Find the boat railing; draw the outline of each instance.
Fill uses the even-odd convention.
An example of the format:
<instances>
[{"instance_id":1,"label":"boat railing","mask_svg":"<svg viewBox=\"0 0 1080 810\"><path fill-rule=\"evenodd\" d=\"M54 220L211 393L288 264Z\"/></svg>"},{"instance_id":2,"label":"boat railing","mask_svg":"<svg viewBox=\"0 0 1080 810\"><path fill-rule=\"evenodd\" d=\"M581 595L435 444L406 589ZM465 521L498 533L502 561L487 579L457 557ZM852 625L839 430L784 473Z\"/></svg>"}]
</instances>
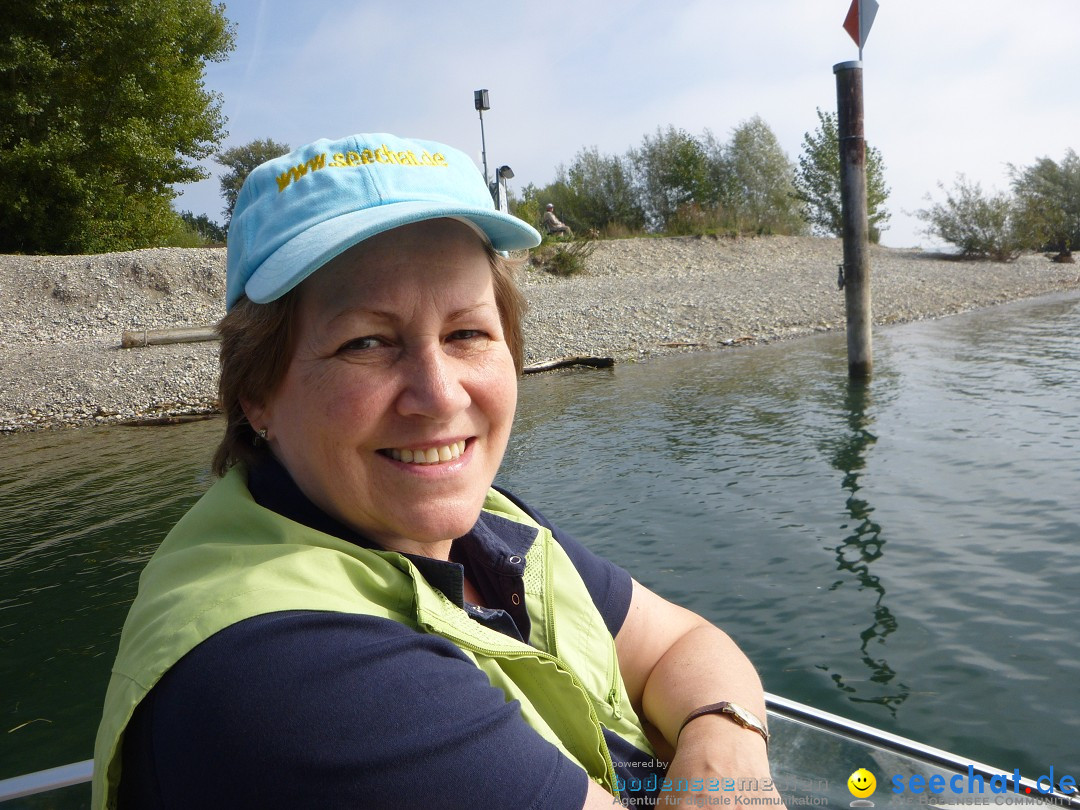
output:
<instances>
[{"instance_id":1,"label":"boat railing","mask_svg":"<svg viewBox=\"0 0 1080 810\"><path fill-rule=\"evenodd\" d=\"M849 805L842 762L849 761L850 772L865 765L876 765L887 774L920 774L922 782L907 779L911 795L906 796L907 802L932 807L964 807L972 797L970 786L967 793L934 789L931 780L940 769L965 777L965 784L978 786L977 796L985 792L997 794L979 796L985 803L1010 804L1080 808L1080 795L1075 788L1066 794L1047 776L1035 780L991 766L779 696L766 694L771 732L777 745L770 746L774 775L796 776L794 783L814 784L815 790L828 789L829 780L819 778L824 773L833 775L833 788L840 791L833 799ZM856 803L850 806L873 806L871 802ZM825 737L833 737L832 744L826 742ZM1010 795L1001 795L1002 787Z\"/></svg>"},{"instance_id":2,"label":"boat railing","mask_svg":"<svg viewBox=\"0 0 1080 810\"><path fill-rule=\"evenodd\" d=\"M84 783L91 781L93 760L83 761L6 779L0 781L0 802L12 800Z\"/></svg>"}]
</instances>

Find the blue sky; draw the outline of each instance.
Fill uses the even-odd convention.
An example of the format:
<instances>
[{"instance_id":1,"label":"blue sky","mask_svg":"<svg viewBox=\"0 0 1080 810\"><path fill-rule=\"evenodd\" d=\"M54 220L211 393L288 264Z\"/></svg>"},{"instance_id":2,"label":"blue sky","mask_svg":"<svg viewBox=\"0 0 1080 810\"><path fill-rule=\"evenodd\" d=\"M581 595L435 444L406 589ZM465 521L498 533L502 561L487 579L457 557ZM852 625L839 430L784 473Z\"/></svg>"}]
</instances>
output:
<instances>
[{"instance_id":1,"label":"blue sky","mask_svg":"<svg viewBox=\"0 0 1080 810\"><path fill-rule=\"evenodd\" d=\"M223 95L228 133L225 148L265 137L297 146L322 137L381 131L448 142L480 159L480 127L472 91L487 87L492 108L483 115L489 167L507 164L516 172L510 188L551 182L559 163L569 164L582 146L620 155L658 127L672 125L697 135L707 128L725 140L736 125L757 114L771 126L792 161L800 154L803 135L816 126L815 108L836 109L833 64L858 58L857 48L841 27L850 0L584 0L574 3L504 0L330 3L325 0L236 0L226 3L226 14L236 25L237 47L227 62L208 66L206 87ZM914 214L941 180L949 186L960 172L991 190L1008 189L1007 164L1028 165L1044 155L1060 161L1067 148L1080 149L1080 47L1080 0L879 0L880 9L864 50L866 135L884 155L892 216L882 242L896 247L933 246ZM177 206L222 220L217 164L207 160L212 179L182 187Z\"/></svg>"}]
</instances>

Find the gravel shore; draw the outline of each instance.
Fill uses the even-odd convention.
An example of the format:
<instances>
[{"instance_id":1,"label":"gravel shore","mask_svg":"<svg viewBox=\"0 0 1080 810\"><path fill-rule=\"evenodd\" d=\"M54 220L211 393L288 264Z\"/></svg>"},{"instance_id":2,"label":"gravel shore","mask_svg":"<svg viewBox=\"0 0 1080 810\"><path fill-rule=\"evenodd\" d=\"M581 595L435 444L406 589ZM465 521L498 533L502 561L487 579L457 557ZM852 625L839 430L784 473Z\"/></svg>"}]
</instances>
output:
<instances>
[{"instance_id":1,"label":"gravel shore","mask_svg":"<svg viewBox=\"0 0 1080 810\"><path fill-rule=\"evenodd\" d=\"M225 249L176 249L170 248L91 256L52 257L0 256L0 432L115 422L214 412L217 343L200 343L121 349L123 330L209 325L224 315ZM520 282L531 307L526 319L527 362L577 355L611 356L624 363L675 351L709 349L788 338L844 327L844 299L835 282L843 251L839 240L804 237L772 237L736 240L687 238L617 240L599 243L585 274L563 279L527 268ZM1040 255L1026 255L1014 263L958 262L918 251L871 247L874 322L880 324L922 319L1080 287L1080 266L1053 263Z\"/></svg>"}]
</instances>

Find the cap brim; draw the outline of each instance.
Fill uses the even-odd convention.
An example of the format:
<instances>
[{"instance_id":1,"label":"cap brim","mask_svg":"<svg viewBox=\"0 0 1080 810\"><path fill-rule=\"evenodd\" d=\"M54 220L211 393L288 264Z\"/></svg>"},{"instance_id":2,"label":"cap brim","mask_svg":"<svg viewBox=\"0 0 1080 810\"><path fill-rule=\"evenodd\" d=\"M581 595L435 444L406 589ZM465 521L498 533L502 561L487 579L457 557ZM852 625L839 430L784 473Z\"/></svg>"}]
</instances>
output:
<instances>
[{"instance_id":1,"label":"cap brim","mask_svg":"<svg viewBox=\"0 0 1080 810\"><path fill-rule=\"evenodd\" d=\"M294 237L265 259L245 284L244 292L254 303L267 303L276 299L299 284L319 268L351 247L382 232L413 223L436 218L457 218L469 221L485 234L494 249L506 251L535 247L541 240L540 233L523 221L498 210L473 208L418 201L408 201L355 211L320 223Z\"/></svg>"}]
</instances>

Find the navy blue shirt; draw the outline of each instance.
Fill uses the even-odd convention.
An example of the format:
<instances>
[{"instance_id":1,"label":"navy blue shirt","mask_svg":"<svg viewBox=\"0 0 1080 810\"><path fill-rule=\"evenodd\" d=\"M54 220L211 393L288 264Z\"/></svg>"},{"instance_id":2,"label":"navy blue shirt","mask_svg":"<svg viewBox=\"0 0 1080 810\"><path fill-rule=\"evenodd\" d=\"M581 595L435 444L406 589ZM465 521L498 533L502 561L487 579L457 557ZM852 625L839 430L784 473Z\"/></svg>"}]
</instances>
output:
<instances>
[{"instance_id":1,"label":"navy blue shirt","mask_svg":"<svg viewBox=\"0 0 1080 810\"><path fill-rule=\"evenodd\" d=\"M317 611L283 611L247 619L210 636L173 666L139 705L123 737L120 808L352 808L371 807L480 808L581 808L587 789L587 775L524 722L517 707L451 642L384 618ZM522 603L515 607L512 593L523 594L521 572L535 532L485 512L470 533L454 541L450 562L408 555L431 584L468 611L474 620L527 642L530 621ZM549 527L576 567L612 635L618 633L630 605L631 579L623 569L598 557L506 492L541 524ZM374 544L316 508L272 457L249 472L249 488L258 503L296 521L366 547ZM612 758L622 779L643 778L650 770L620 765L648 761L651 757L608 732ZM488 607L469 606L462 597L465 571Z\"/></svg>"}]
</instances>

